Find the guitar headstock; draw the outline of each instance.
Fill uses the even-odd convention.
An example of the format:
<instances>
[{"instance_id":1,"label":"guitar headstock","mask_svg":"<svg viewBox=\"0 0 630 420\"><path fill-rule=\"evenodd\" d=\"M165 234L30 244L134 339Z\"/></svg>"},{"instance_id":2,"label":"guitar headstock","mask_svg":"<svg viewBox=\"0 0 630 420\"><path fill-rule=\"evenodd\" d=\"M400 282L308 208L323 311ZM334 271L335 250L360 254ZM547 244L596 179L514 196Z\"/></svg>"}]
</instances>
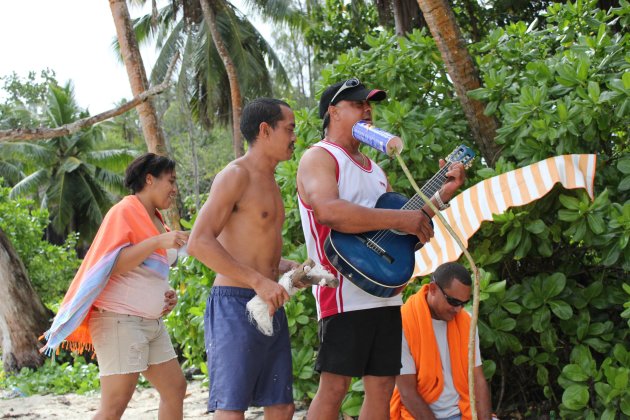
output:
<instances>
[{"instance_id":1,"label":"guitar headstock","mask_svg":"<svg viewBox=\"0 0 630 420\"><path fill-rule=\"evenodd\" d=\"M475 157L475 152L466 146L461 145L454 149L446 158L447 163L454 163L461 162L467 170L471 166L473 161Z\"/></svg>"}]
</instances>

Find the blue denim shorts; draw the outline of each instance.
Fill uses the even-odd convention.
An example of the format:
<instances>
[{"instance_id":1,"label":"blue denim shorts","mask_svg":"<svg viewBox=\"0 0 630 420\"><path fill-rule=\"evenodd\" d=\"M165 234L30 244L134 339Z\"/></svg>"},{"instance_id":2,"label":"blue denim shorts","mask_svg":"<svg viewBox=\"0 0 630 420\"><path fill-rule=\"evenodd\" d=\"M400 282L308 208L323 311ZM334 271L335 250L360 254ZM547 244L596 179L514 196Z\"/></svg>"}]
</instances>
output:
<instances>
[{"instance_id":1,"label":"blue denim shorts","mask_svg":"<svg viewBox=\"0 0 630 420\"><path fill-rule=\"evenodd\" d=\"M263 334L249 321L246 309L247 302L256 295L252 289L222 286L214 286L209 295L204 318L205 324L205 340L210 384L208 409L211 413L217 410L244 411L250 406L261 407L293 403L292 388L292 368L291 349L286 316L283 308L279 309L274 316L274 335L270 337Z\"/></svg>"}]
</instances>

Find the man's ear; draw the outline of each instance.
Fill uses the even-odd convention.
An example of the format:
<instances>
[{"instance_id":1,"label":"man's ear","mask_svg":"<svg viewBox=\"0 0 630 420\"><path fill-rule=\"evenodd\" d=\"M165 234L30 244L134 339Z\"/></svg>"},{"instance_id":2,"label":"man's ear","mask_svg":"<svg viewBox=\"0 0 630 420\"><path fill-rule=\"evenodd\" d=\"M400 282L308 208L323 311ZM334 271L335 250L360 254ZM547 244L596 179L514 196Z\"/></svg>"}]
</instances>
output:
<instances>
[{"instance_id":1,"label":"man's ear","mask_svg":"<svg viewBox=\"0 0 630 420\"><path fill-rule=\"evenodd\" d=\"M331 119L334 117L336 118L337 116L337 112L338 112L336 107L332 105L329 105L328 109L328 113Z\"/></svg>"},{"instance_id":2,"label":"man's ear","mask_svg":"<svg viewBox=\"0 0 630 420\"><path fill-rule=\"evenodd\" d=\"M259 138L268 138L270 134L270 130L271 128L268 123L264 122L261 122L259 126Z\"/></svg>"},{"instance_id":3,"label":"man's ear","mask_svg":"<svg viewBox=\"0 0 630 420\"><path fill-rule=\"evenodd\" d=\"M434 294L436 293L437 287L436 283L433 282L433 281L428 283L429 290L428 291L429 293Z\"/></svg>"}]
</instances>

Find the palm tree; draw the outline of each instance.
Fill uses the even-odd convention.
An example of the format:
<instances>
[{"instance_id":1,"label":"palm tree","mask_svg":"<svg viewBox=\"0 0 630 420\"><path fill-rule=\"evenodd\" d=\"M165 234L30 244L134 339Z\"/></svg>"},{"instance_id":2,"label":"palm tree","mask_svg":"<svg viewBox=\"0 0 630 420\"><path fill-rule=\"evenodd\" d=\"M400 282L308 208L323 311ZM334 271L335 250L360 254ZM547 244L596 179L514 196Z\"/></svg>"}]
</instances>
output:
<instances>
[{"instance_id":1,"label":"palm tree","mask_svg":"<svg viewBox=\"0 0 630 420\"><path fill-rule=\"evenodd\" d=\"M34 195L49 212L53 232L64 237L71 231L79 231L83 241L89 241L102 221L103 216L116 199L115 194L124 194L124 190L121 173L136 153L128 149L101 150L96 148L102 137L102 131L97 125L70 136L61 137L35 142L9 142L0 144L0 153L19 162L25 175L11 190L10 197L29 194ZM48 96L45 124L51 127L57 127L87 116L78 106L74 97L72 83L68 82L62 87L51 85Z\"/></svg>"},{"instance_id":2,"label":"palm tree","mask_svg":"<svg viewBox=\"0 0 630 420\"><path fill-rule=\"evenodd\" d=\"M131 21L127 7L126 0L110 0L110 5L120 47L120 51L124 61L128 75L132 92L134 97L149 89L146 73L134 31L132 30ZM151 98L137 106L137 107L148 151L163 155L167 155L166 142L160 126L157 114Z\"/></svg>"},{"instance_id":3,"label":"palm tree","mask_svg":"<svg viewBox=\"0 0 630 420\"><path fill-rule=\"evenodd\" d=\"M172 59L177 52L181 52L181 63L178 86L184 89L194 116L208 129L214 124L227 125L231 120L233 128L235 154L240 154L240 131L233 117L239 113L238 96L245 101L260 96L270 96L272 91L272 79L269 67L286 81L286 75L278 57L256 28L227 0L218 0L211 3L216 29L214 36L206 26L202 24L203 16L200 0L181 0L171 2L154 13L139 18L134 25L138 42L145 42L153 35L160 51L151 75L151 80L162 80ZM288 19L293 10L287 0L259 0L255 5L267 16L273 16L273 20ZM223 42L225 49L222 58L216 47L216 41ZM234 72L226 70L226 56L232 61Z\"/></svg>"}]
</instances>

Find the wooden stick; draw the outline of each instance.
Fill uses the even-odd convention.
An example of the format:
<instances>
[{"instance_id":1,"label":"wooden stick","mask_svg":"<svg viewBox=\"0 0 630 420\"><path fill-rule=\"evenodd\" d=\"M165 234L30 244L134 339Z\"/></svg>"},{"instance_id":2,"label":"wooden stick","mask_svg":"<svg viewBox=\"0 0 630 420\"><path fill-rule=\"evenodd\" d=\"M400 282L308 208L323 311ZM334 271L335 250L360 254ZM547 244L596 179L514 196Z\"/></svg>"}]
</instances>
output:
<instances>
[{"instance_id":1,"label":"wooden stick","mask_svg":"<svg viewBox=\"0 0 630 420\"><path fill-rule=\"evenodd\" d=\"M303 263L298 266L292 274L291 272L291 283L295 288L297 284L301 284L303 286L312 285L316 285L320 283L322 276L312 275L310 269L315 267L315 262L311 258L307 258ZM333 287L339 286L339 281L331 273L327 273L330 278L326 280L326 286ZM310 270L304 270L307 266Z\"/></svg>"},{"instance_id":2,"label":"wooden stick","mask_svg":"<svg viewBox=\"0 0 630 420\"><path fill-rule=\"evenodd\" d=\"M134 108L139 104L167 89L171 84L170 79L180 53L176 53L170 65L164 80L158 85L154 86L138 95L131 100L118 107L93 116L87 117L59 127L52 128L46 127L35 128L35 129L24 128L8 130L0 130L0 141L25 140L38 140L70 135L95 124L122 114Z\"/></svg>"},{"instance_id":3,"label":"wooden stick","mask_svg":"<svg viewBox=\"0 0 630 420\"><path fill-rule=\"evenodd\" d=\"M395 155L403 170L416 192L433 211L443 224L447 230L458 244L462 250L469 262L474 274L473 291L473 309L471 319L469 338L468 363L469 390L472 419L477 420L476 403L474 389L474 368L475 340L478 317L479 301L479 292L480 276L479 271L471 255L466 248L462 241L428 197L423 193L416 183L399 153Z\"/></svg>"},{"instance_id":4,"label":"wooden stick","mask_svg":"<svg viewBox=\"0 0 630 420\"><path fill-rule=\"evenodd\" d=\"M291 282L294 286L297 283L308 284L308 283L312 284L312 282L307 276L307 272L303 270L307 266L311 268L315 267L315 262L311 258L307 258L301 265L296 268L294 272L290 275Z\"/></svg>"}]
</instances>

